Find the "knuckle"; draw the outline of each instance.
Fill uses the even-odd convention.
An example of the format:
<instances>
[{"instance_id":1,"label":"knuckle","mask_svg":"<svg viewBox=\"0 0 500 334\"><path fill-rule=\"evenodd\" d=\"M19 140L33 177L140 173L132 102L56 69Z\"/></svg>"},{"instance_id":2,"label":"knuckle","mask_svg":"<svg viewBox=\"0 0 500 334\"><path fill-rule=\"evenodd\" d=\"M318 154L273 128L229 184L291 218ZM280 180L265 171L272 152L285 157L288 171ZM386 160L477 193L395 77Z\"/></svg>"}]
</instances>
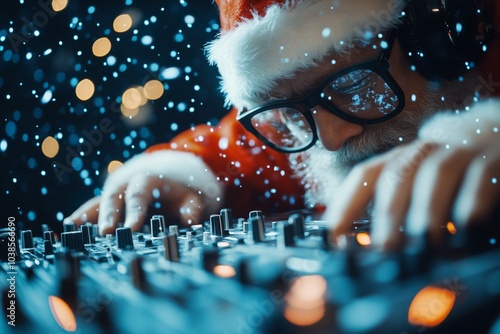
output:
<instances>
[{"instance_id":1,"label":"knuckle","mask_svg":"<svg viewBox=\"0 0 500 334\"><path fill-rule=\"evenodd\" d=\"M103 187L101 197L103 201L109 200L114 197L115 197L119 194L120 190L120 186L118 184L114 183L109 179L107 179Z\"/></svg>"},{"instance_id":2,"label":"knuckle","mask_svg":"<svg viewBox=\"0 0 500 334\"><path fill-rule=\"evenodd\" d=\"M437 148L437 144L429 142L418 142L415 147L407 150L406 154L399 158L400 162L405 161L402 164L408 172L415 172L419 167L423 163L435 152Z\"/></svg>"},{"instance_id":3,"label":"knuckle","mask_svg":"<svg viewBox=\"0 0 500 334\"><path fill-rule=\"evenodd\" d=\"M125 198L127 202L130 202L134 200L137 200L145 195L146 192L144 188L136 184L134 185L129 185L125 191Z\"/></svg>"},{"instance_id":4,"label":"knuckle","mask_svg":"<svg viewBox=\"0 0 500 334\"><path fill-rule=\"evenodd\" d=\"M418 150L423 154L429 154L434 151L440 146L438 143L430 141L419 141L417 147L418 145Z\"/></svg>"}]
</instances>

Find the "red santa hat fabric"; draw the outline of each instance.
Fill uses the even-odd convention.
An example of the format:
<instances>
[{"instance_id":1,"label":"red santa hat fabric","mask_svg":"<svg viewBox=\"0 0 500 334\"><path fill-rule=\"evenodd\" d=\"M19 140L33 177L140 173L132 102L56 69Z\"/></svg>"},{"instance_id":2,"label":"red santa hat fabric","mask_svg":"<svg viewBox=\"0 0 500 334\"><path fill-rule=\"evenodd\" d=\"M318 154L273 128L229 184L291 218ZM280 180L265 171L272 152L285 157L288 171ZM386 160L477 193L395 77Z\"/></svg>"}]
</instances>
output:
<instances>
[{"instance_id":1,"label":"red santa hat fabric","mask_svg":"<svg viewBox=\"0 0 500 334\"><path fill-rule=\"evenodd\" d=\"M221 89L225 96L227 105L233 105L241 109L254 107L266 99L266 93L272 89L278 79L290 77L295 71L312 66L329 52L334 51L342 52L347 51L357 39L368 39L380 32L395 26L402 15L406 1L402 0L216 0L220 12L221 32L215 40L207 44L206 50L209 62L217 65L222 78Z\"/></svg>"}]
</instances>

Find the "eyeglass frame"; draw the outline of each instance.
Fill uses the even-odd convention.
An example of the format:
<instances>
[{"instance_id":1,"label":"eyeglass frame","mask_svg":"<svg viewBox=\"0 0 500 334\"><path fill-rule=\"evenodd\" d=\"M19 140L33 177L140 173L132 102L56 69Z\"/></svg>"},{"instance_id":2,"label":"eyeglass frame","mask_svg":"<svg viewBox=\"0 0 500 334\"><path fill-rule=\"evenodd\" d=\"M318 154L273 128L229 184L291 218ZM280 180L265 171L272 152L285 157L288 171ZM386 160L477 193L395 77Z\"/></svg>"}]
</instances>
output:
<instances>
[{"instance_id":1,"label":"eyeglass frame","mask_svg":"<svg viewBox=\"0 0 500 334\"><path fill-rule=\"evenodd\" d=\"M388 61L396 38L396 32L392 30L388 33L387 43L387 47L382 47L378 55L367 60L340 70L335 72L319 84L313 91L302 97L273 101L250 110L242 109L238 114L236 118L246 129L268 146L278 151L286 153L293 153L305 151L314 145L318 139L317 128L312 113L314 107L320 105L326 110L342 119L355 124L366 125L382 123L396 116L404 109L405 103L405 95L403 91L396 81L389 72L390 65ZM323 91L330 83L348 73L363 69L370 70L380 76L394 93L398 99L398 106L390 113L375 119L364 119L351 115L347 114L334 104L326 101L321 95ZM293 108L302 114L307 121L312 131L313 138L309 144L298 148L288 148L277 146L264 136L252 125L251 121L254 116L260 113L277 108Z\"/></svg>"}]
</instances>

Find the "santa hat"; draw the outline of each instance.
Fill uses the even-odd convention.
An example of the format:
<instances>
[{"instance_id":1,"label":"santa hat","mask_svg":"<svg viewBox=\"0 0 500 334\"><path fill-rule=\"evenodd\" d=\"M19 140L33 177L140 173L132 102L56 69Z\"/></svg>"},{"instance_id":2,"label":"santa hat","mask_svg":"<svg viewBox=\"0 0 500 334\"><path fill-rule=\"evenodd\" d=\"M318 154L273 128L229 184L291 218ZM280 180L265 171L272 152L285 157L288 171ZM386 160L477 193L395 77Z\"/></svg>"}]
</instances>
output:
<instances>
[{"instance_id":1,"label":"santa hat","mask_svg":"<svg viewBox=\"0 0 500 334\"><path fill-rule=\"evenodd\" d=\"M277 80L292 76L295 71L312 66L330 51L347 51L355 40L371 38L378 33L396 25L406 4L406 0L216 0L220 13L221 31L218 37L207 45L209 63L217 65L222 78L221 89L225 96L227 105L231 104L238 108L251 108L262 102L266 95L274 86Z\"/></svg>"}]
</instances>

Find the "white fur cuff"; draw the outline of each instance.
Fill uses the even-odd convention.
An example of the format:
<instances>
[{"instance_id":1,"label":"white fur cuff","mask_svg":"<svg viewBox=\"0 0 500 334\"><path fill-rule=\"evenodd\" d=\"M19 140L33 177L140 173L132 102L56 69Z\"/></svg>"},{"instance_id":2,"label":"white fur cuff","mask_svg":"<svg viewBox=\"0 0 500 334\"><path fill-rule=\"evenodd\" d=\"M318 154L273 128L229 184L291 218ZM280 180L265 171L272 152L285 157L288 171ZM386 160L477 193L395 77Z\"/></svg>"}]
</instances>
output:
<instances>
[{"instance_id":1,"label":"white fur cuff","mask_svg":"<svg viewBox=\"0 0 500 334\"><path fill-rule=\"evenodd\" d=\"M483 102L479 102L473 105L469 111L464 111L460 113L454 113L450 112L437 114L422 126L419 132L419 138L443 144L454 145L483 145L495 141L500 144L500 99L491 99Z\"/></svg>"},{"instance_id":2,"label":"white fur cuff","mask_svg":"<svg viewBox=\"0 0 500 334\"><path fill-rule=\"evenodd\" d=\"M209 167L205 164L201 158L191 153L185 152L164 150L160 150L149 153L145 153L135 156L114 172L110 174L107 184L114 185L123 183L135 176L139 175L156 176L170 179L184 184L200 192L204 196L209 200L209 209L216 209L221 199L222 193L222 187Z\"/></svg>"}]
</instances>

